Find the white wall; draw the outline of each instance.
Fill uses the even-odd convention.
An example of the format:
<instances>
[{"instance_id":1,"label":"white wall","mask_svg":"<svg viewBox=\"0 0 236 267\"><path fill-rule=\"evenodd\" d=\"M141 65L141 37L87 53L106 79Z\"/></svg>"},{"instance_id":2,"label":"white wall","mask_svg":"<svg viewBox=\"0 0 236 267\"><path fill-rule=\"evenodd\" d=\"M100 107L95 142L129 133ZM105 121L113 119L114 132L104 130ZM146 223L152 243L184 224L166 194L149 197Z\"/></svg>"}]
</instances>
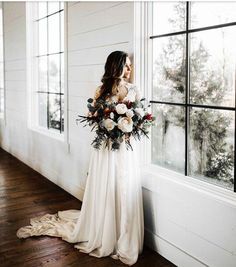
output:
<instances>
[{"instance_id":1,"label":"white wall","mask_svg":"<svg viewBox=\"0 0 236 267\"><path fill-rule=\"evenodd\" d=\"M236 267L236 203L235 196L225 191L222 195L222 190L218 189L218 195L216 190L207 186L204 182L199 182L189 177L183 178L171 171L168 175L160 169L159 172L148 171L144 171L143 188L146 234L146 243L178 266L185 267L197 267L204 266L219 267L223 266L232 267Z\"/></svg>"},{"instance_id":2,"label":"white wall","mask_svg":"<svg viewBox=\"0 0 236 267\"><path fill-rule=\"evenodd\" d=\"M134 52L134 11L132 2L68 2L68 111L69 151L67 144L30 130L27 127L26 61L26 55L25 6L24 2L4 2L5 65L6 91L6 123L0 122L0 145L6 150L17 157L78 198L82 199L89 159L91 135L89 130L75 124L77 114L86 112L86 100L93 95L95 88L100 82L106 57L113 50L124 50L130 53ZM144 171L143 188L145 219L145 242L165 257L180 267L209 266L216 267L236 267L236 197L232 194L231 201L225 199L223 189L221 198L215 196L214 192L204 191L204 182L200 183L202 187L189 181L184 183L174 172L170 178L161 173Z\"/></svg>"},{"instance_id":3,"label":"white wall","mask_svg":"<svg viewBox=\"0 0 236 267\"><path fill-rule=\"evenodd\" d=\"M133 41L132 25L133 21L132 3L120 2L68 2L68 9L68 130L69 135L68 140L69 146L62 142L28 129L27 124L26 55L26 37L25 2L4 2L5 62L6 96L6 123L0 122L0 143L2 147L29 165L72 194L82 200L89 160L91 136L90 130L76 124L77 115L86 113L86 100L93 95L96 88L100 83L106 58L109 53L115 50L124 50L132 53Z\"/></svg>"}]
</instances>

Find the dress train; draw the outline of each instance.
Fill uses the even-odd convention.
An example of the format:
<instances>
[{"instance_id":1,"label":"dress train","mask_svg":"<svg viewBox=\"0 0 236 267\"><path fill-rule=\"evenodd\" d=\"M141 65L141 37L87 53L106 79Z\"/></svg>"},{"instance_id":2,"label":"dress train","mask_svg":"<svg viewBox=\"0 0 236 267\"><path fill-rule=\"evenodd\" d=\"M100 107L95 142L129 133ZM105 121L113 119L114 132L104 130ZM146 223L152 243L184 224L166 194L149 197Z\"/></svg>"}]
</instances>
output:
<instances>
[{"instance_id":1,"label":"dress train","mask_svg":"<svg viewBox=\"0 0 236 267\"><path fill-rule=\"evenodd\" d=\"M120 149L116 151L111 151L104 147L99 150L93 149L90 159L89 168L85 191L81 210L72 210L60 211L56 214L47 214L43 216L35 217L30 220L30 225L20 228L17 232L18 238L26 238L30 236L36 236L45 235L59 237L68 242L75 243L75 247L81 252L87 253L92 256L99 257L111 256L114 259L119 259L124 263L128 265L133 265L137 260L143 249L144 231L142 193L139 158L139 147L136 140L131 138L131 143L134 150L127 150L124 141L121 145Z\"/></svg>"}]
</instances>

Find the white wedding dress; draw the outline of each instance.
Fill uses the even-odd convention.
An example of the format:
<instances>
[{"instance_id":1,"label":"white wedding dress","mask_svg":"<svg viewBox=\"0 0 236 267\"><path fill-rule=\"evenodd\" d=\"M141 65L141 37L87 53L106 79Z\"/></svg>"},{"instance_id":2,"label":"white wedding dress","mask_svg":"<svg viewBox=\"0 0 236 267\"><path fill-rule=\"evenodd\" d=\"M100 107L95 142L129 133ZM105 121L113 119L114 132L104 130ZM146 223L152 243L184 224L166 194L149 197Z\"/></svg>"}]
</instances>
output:
<instances>
[{"instance_id":1,"label":"white wedding dress","mask_svg":"<svg viewBox=\"0 0 236 267\"><path fill-rule=\"evenodd\" d=\"M144 233L143 208L139 158L139 142L131 137L131 143L134 150L127 150L124 141L121 145L120 149L116 151L109 150L104 146L99 150L92 148L86 185L81 210L72 210L60 211L56 214L47 214L43 216L30 219L30 225L20 228L17 232L18 238L26 238L30 236L36 236L45 235L59 237L68 242L75 243L75 247L80 251L96 257L101 257L110 256L114 259L119 259L124 263L128 265L133 265L137 260L143 249ZM133 91L134 87L130 86L127 94Z\"/></svg>"}]
</instances>

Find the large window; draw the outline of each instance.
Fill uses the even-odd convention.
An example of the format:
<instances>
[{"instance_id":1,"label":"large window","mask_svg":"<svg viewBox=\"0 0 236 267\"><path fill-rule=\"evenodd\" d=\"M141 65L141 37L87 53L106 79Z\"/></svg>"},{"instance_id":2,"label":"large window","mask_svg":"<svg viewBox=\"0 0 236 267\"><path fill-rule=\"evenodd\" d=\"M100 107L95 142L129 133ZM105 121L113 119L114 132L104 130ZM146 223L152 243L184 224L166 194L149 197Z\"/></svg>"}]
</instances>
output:
<instances>
[{"instance_id":1,"label":"large window","mask_svg":"<svg viewBox=\"0 0 236 267\"><path fill-rule=\"evenodd\" d=\"M60 134L62 134L64 130L64 2L36 2L27 4L31 5L28 11L28 21L31 25L28 32L31 41L30 44L31 53L30 57L32 61L31 70L31 75L32 107L33 114L32 119L34 125L39 129Z\"/></svg>"},{"instance_id":2,"label":"large window","mask_svg":"<svg viewBox=\"0 0 236 267\"><path fill-rule=\"evenodd\" d=\"M4 117L4 97L5 99L4 92L4 60L3 43L3 16L2 3L0 3L0 119L3 119Z\"/></svg>"},{"instance_id":3,"label":"large window","mask_svg":"<svg viewBox=\"0 0 236 267\"><path fill-rule=\"evenodd\" d=\"M207 182L235 191L235 111L236 45L236 3L232 2L153 2L152 6L153 16L153 33L150 37L153 49L153 78L152 95L153 111L157 118L157 124L152 132L152 163Z\"/></svg>"}]
</instances>

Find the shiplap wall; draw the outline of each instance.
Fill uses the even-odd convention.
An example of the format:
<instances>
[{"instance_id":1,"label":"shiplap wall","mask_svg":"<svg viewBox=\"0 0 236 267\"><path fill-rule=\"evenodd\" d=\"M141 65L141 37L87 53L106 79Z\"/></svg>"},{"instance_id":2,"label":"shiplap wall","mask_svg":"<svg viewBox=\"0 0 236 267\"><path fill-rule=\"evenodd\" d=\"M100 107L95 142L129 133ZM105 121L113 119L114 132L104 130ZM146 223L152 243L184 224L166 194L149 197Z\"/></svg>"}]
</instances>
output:
<instances>
[{"instance_id":1,"label":"shiplap wall","mask_svg":"<svg viewBox=\"0 0 236 267\"><path fill-rule=\"evenodd\" d=\"M6 101L5 105L6 119L5 125L1 121L2 138L1 142L3 146L7 147L8 151L13 152L17 152L18 155L26 155L28 142L27 137L27 123L26 86L26 44L25 40L26 34L25 11L25 5L21 3L15 3L10 7L5 9L3 14L4 18L4 44L5 56L4 54L5 62L5 97Z\"/></svg>"},{"instance_id":2,"label":"shiplap wall","mask_svg":"<svg viewBox=\"0 0 236 267\"><path fill-rule=\"evenodd\" d=\"M72 194L82 200L89 160L90 150L90 143L92 135L88 129L76 125L75 120L78 114L82 114L87 110L86 105L87 98L93 95L96 87L100 82L106 57L112 50L124 50L132 54L134 49L134 2L68 2L68 133L69 151L67 144L31 130L27 127L26 55L26 43L25 2L4 2L5 83L6 95L6 122L0 121L0 146L23 161ZM201 267L205 266L218 267L236 267L236 212L235 203L226 202L191 186L183 186L178 180L174 181L160 174L147 173L143 180L143 188L145 219L145 242L165 257L180 267Z\"/></svg>"},{"instance_id":3,"label":"shiplap wall","mask_svg":"<svg viewBox=\"0 0 236 267\"><path fill-rule=\"evenodd\" d=\"M0 143L2 147L78 198L82 200L88 167L92 134L90 130L76 124L76 119L78 114L84 115L87 111L86 102L87 98L93 96L96 88L99 84L103 73L105 60L109 53L115 50L122 50L132 53L133 43L133 3L129 2L68 2L67 10L68 60L68 139L65 143L31 130L27 126L27 98L26 75L26 15L24 2L4 2L5 77L6 101L6 122L0 121Z\"/></svg>"}]
</instances>

